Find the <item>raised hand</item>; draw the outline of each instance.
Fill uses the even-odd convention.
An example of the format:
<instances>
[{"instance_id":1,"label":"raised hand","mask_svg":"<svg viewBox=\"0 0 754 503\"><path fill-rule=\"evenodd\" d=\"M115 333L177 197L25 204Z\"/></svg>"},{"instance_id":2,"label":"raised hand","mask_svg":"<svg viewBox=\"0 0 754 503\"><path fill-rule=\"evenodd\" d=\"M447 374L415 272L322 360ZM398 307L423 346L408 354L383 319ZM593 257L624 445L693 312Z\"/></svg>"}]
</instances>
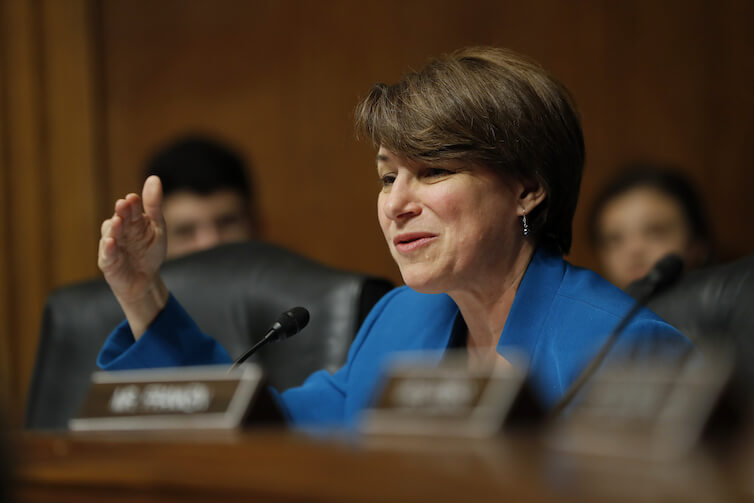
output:
<instances>
[{"instance_id":1,"label":"raised hand","mask_svg":"<svg viewBox=\"0 0 754 503\"><path fill-rule=\"evenodd\" d=\"M98 265L125 313L135 338L138 338L157 315L167 302L168 292L159 274L159 268L165 258L166 248L165 224L161 209L162 197L162 187L158 177L152 176L145 181L141 197L135 194L130 194L116 202L114 215L102 223L101 236L99 244Z\"/></svg>"}]
</instances>

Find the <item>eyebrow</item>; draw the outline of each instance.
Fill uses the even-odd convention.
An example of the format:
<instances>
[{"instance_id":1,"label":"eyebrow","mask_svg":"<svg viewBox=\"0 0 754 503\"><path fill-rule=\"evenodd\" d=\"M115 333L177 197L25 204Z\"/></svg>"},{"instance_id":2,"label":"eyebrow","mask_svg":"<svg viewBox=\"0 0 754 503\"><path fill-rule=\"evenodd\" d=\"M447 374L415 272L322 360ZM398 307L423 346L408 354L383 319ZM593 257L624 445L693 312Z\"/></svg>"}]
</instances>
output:
<instances>
[{"instance_id":1,"label":"eyebrow","mask_svg":"<svg viewBox=\"0 0 754 503\"><path fill-rule=\"evenodd\" d=\"M376 157L376 161L379 162L387 162L389 159L389 157L383 154L379 154L379 152Z\"/></svg>"}]
</instances>

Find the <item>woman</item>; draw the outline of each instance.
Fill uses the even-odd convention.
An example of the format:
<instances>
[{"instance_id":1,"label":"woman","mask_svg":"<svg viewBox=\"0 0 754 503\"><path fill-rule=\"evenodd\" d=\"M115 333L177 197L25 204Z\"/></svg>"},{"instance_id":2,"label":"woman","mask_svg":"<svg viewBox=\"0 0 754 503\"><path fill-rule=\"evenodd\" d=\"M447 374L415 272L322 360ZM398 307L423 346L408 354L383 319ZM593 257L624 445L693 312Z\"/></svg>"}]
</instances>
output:
<instances>
[{"instance_id":1,"label":"woman","mask_svg":"<svg viewBox=\"0 0 754 503\"><path fill-rule=\"evenodd\" d=\"M474 47L438 59L393 86L377 85L357 109L358 128L378 146L377 170L383 186L378 198L378 221L407 286L390 291L370 312L351 347L347 363L334 376L320 370L302 385L279 394L280 404L296 425L351 425L374 393L383 361L396 351L441 350L450 347L465 347L474 361L496 361L522 352L541 398L550 404L559 398L633 302L592 272L573 267L561 259L571 245L571 227L584 159L583 138L576 110L566 89L537 65L507 50ZM141 199L133 193L115 204L115 215L103 224L98 263L125 312L128 321L117 328L106 343L97 362L106 369L230 362L228 354L208 336L202 334L168 291L157 272L165 253L164 224L160 213L160 179L147 179ZM646 310L628 326L621 342L634 353L664 345L684 349L687 343L674 329Z\"/></svg>"},{"instance_id":2,"label":"woman","mask_svg":"<svg viewBox=\"0 0 754 503\"><path fill-rule=\"evenodd\" d=\"M594 203L589 220L589 231L591 243L597 253L603 273L608 280L624 290L633 282L645 276L656 262L668 254L675 253L682 257L687 268L695 268L712 263L713 247L710 230L701 200L691 181L679 172L663 166L649 163L635 163L627 166L605 187Z\"/></svg>"}]
</instances>

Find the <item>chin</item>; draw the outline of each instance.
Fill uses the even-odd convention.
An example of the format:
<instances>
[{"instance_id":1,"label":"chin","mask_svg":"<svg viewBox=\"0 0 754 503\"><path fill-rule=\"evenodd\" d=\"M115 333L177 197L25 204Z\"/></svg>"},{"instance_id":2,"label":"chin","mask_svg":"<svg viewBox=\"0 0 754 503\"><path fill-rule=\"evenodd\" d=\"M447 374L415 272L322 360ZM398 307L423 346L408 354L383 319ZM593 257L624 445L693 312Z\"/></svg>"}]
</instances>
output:
<instances>
[{"instance_id":1,"label":"chin","mask_svg":"<svg viewBox=\"0 0 754 503\"><path fill-rule=\"evenodd\" d=\"M402 270L401 273L404 283L412 289L420 293L431 294L437 294L446 292L436 277L425 274L419 274L415 272L405 271Z\"/></svg>"}]
</instances>

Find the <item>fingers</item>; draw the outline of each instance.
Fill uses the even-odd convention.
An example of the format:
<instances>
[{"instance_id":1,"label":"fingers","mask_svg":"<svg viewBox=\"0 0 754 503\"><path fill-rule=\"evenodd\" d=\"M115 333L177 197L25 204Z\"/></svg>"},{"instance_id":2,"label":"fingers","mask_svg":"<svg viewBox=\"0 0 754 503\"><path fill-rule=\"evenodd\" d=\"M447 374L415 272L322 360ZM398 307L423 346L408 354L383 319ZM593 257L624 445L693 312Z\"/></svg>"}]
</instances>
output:
<instances>
[{"instance_id":1,"label":"fingers","mask_svg":"<svg viewBox=\"0 0 754 503\"><path fill-rule=\"evenodd\" d=\"M115 204L114 211L114 216L118 216L123 219L124 222L133 222L137 221L142 213L141 201L138 195L132 193L127 195L122 199L118 199Z\"/></svg>"},{"instance_id":2,"label":"fingers","mask_svg":"<svg viewBox=\"0 0 754 503\"><path fill-rule=\"evenodd\" d=\"M115 204L114 214L119 216L126 222L135 222L141 219L144 214L151 220L162 227L163 216L161 211L162 199L162 186L159 177L153 175L147 178L144 184L141 199L137 194L131 193L127 195L122 199L118 199Z\"/></svg>"},{"instance_id":3,"label":"fingers","mask_svg":"<svg viewBox=\"0 0 754 503\"><path fill-rule=\"evenodd\" d=\"M111 237L104 238L100 238L98 256L98 266L104 273L117 261L117 248L115 240Z\"/></svg>"},{"instance_id":4,"label":"fingers","mask_svg":"<svg viewBox=\"0 0 754 503\"><path fill-rule=\"evenodd\" d=\"M114 214L110 221L111 225L118 218L122 228L120 235L114 236L121 246L129 244L148 237L150 225L147 218L145 217L141 199L138 195L131 193L116 201ZM107 223L107 220L103 225L103 231Z\"/></svg>"},{"instance_id":5,"label":"fingers","mask_svg":"<svg viewBox=\"0 0 754 503\"><path fill-rule=\"evenodd\" d=\"M144 211L150 219L159 225L162 225L163 217L161 209L162 201L162 186L159 177L152 175L145 181L142 193L142 196Z\"/></svg>"},{"instance_id":6,"label":"fingers","mask_svg":"<svg viewBox=\"0 0 754 503\"><path fill-rule=\"evenodd\" d=\"M132 193L115 202L113 216L102 223L98 254L98 266L106 275L113 274L125 264L129 267L148 268L155 264L159 265L164 258L165 244L165 225L161 210L162 196L161 182L158 177L153 176L148 178L144 185L142 197Z\"/></svg>"},{"instance_id":7,"label":"fingers","mask_svg":"<svg viewBox=\"0 0 754 503\"><path fill-rule=\"evenodd\" d=\"M110 267L117 259L117 240L120 236L122 232L122 218L118 215L114 215L113 217L104 221L101 227L101 238L99 242L98 259L98 267L104 271Z\"/></svg>"},{"instance_id":8,"label":"fingers","mask_svg":"<svg viewBox=\"0 0 754 503\"><path fill-rule=\"evenodd\" d=\"M102 223L101 230L101 237L103 238L110 237L117 238L120 234L122 227L122 219L119 215L115 215L111 218L106 220Z\"/></svg>"}]
</instances>

